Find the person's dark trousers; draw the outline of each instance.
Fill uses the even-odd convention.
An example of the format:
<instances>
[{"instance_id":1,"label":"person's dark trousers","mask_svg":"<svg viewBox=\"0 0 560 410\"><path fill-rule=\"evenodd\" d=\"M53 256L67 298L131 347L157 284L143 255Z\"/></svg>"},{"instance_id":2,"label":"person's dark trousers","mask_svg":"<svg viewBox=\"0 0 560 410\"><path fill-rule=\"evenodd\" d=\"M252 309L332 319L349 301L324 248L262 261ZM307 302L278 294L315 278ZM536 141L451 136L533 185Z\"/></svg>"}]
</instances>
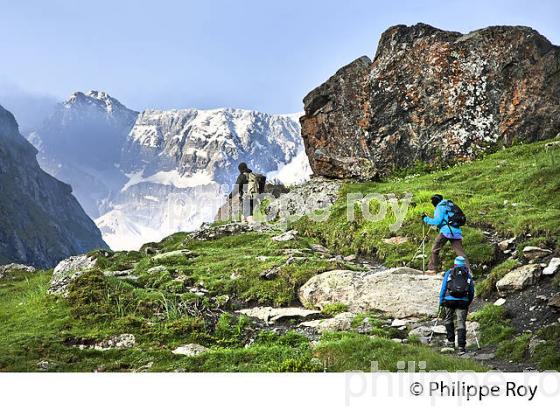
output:
<instances>
[{"instance_id":1,"label":"person's dark trousers","mask_svg":"<svg viewBox=\"0 0 560 410\"><path fill-rule=\"evenodd\" d=\"M439 268L440 261L439 254L445 243L449 241L457 256L464 256L466 265L470 272L470 268L468 259L463 248L461 239L449 239L440 233L436 237L432 248L431 255L428 266L428 270L437 271Z\"/></svg>"},{"instance_id":2,"label":"person's dark trousers","mask_svg":"<svg viewBox=\"0 0 560 410\"><path fill-rule=\"evenodd\" d=\"M460 301L455 302L447 301L444 304L444 325L446 330L447 338L449 342L455 343L455 330L457 330L457 343L460 348L465 348L466 344L466 321L468 309L468 303Z\"/></svg>"}]
</instances>

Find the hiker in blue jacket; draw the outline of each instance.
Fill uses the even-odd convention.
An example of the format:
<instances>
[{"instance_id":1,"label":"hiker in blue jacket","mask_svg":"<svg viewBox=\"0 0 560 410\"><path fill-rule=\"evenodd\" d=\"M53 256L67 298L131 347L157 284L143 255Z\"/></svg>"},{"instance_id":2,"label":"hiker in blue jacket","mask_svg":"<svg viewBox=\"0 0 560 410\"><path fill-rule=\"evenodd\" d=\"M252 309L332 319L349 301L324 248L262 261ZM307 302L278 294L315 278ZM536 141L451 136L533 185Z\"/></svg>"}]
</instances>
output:
<instances>
[{"instance_id":1,"label":"hiker in blue jacket","mask_svg":"<svg viewBox=\"0 0 560 410\"><path fill-rule=\"evenodd\" d=\"M474 298L475 292L474 281L470 272L466 265L466 261L464 257L458 255L455 259L453 268L447 271L444 275L439 296L439 302L444 311L444 324L446 329L447 339L447 347L455 347L455 330L457 330L457 342L460 354L466 353L466 319L469 306ZM456 327L453 321L456 319Z\"/></svg>"},{"instance_id":2,"label":"hiker in blue jacket","mask_svg":"<svg viewBox=\"0 0 560 410\"><path fill-rule=\"evenodd\" d=\"M450 219L454 214L451 209L454 205L451 201L443 199L443 195L437 194L430 199L435 208L434 217L432 218L425 214L422 214L422 219L424 223L435 226L439 228L439 233L436 237L432 248L431 255L428 266L427 274L436 274L440 264L439 253L448 240L457 256L464 256L466 266L470 269L467 257L462 245L462 231L460 227L450 223Z\"/></svg>"}]
</instances>

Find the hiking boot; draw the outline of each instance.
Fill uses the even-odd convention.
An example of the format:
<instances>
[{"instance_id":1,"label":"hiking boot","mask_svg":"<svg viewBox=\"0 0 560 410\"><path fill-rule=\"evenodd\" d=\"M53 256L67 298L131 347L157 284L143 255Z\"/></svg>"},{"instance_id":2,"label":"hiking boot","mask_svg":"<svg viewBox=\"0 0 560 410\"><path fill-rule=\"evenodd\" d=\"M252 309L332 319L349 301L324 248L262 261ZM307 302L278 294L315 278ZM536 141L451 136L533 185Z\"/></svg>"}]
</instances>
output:
<instances>
[{"instance_id":1,"label":"hiking boot","mask_svg":"<svg viewBox=\"0 0 560 410\"><path fill-rule=\"evenodd\" d=\"M459 347L458 354L460 356L461 356L467 353L466 349L463 345L463 347Z\"/></svg>"}]
</instances>

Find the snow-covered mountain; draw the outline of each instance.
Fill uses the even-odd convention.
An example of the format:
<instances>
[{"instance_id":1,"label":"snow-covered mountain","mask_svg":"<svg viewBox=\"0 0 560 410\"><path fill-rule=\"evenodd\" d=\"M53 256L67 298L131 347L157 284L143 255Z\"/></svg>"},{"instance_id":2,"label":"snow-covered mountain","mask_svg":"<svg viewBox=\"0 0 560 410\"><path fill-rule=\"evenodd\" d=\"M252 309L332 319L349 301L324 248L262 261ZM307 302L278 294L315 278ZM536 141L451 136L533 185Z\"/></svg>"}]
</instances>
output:
<instances>
[{"instance_id":1,"label":"snow-covered mountain","mask_svg":"<svg viewBox=\"0 0 560 410\"><path fill-rule=\"evenodd\" d=\"M88 93L76 92L66 101L58 105L53 115L49 117L39 129L29 134L28 138L39 151L38 159L42 168L55 177L71 185L75 196L90 217L96 218L105 212L104 203L109 196L126 182L126 177L118 167L122 148L139 113L127 108L117 100L103 92L89 91Z\"/></svg>"},{"instance_id":2,"label":"snow-covered mountain","mask_svg":"<svg viewBox=\"0 0 560 410\"><path fill-rule=\"evenodd\" d=\"M49 171L74 187L75 193L90 216L95 217L104 239L114 249L134 249L147 242L159 240L174 232L195 229L204 222L212 220L236 180L238 162L247 162L254 171L266 174L270 178L289 184L300 182L308 178L311 172L300 135L299 115L271 115L243 109L183 110L147 110L139 114L128 109L107 94L93 91L86 94L76 93L53 115L42 129L29 136L41 152L41 163ZM91 143L95 145L85 149L84 145Z\"/></svg>"}]
</instances>

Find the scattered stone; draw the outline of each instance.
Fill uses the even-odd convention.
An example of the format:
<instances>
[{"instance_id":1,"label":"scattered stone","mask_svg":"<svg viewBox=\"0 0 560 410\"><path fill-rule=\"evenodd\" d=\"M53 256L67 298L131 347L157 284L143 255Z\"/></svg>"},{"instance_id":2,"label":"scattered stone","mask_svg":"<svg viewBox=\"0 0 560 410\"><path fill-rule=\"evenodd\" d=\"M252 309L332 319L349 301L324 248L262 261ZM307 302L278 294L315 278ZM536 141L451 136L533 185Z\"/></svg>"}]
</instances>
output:
<instances>
[{"instance_id":1,"label":"scattered stone","mask_svg":"<svg viewBox=\"0 0 560 410\"><path fill-rule=\"evenodd\" d=\"M51 363L45 360L44 360L37 362L37 367L39 371L49 371L51 367Z\"/></svg>"},{"instance_id":2,"label":"scattered stone","mask_svg":"<svg viewBox=\"0 0 560 410\"><path fill-rule=\"evenodd\" d=\"M330 252L327 248L319 244L313 244L309 247L315 252L325 254L329 254Z\"/></svg>"},{"instance_id":3,"label":"scattered stone","mask_svg":"<svg viewBox=\"0 0 560 410\"><path fill-rule=\"evenodd\" d=\"M159 266L152 267L147 270L147 273L152 274L156 274L161 273L167 271L167 269L166 267L162 265L157 265Z\"/></svg>"},{"instance_id":4,"label":"scattered stone","mask_svg":"<svg viewBox=\"0 0 560 410\"><path fill-rule=\"evenodd\" d=\"M184 257L187 258L193 257L194 253L190 250L186 249L181 249L183 250L177 250L158 254L152 257L152 261L157 262L162 262L168 259Z\"/></svg>"},{"instance_id":5,"label":"scattered stone","mask_svg":"<svg viewBox=\"0 0 560 410\"><path fill-rule=\"evenodd\" d=\"M396 327L398 328L402 326L404 326L409 322L406 320L398 319L394 319L391 323L390 327Z\"/></svg>"},{"instance_id":6,"label":"scattered stone","mask_svg":"<svg viewBox=\"0 0 560 410\"><path fill-rule=\"evenodd\" d=\"M268 269L260 273L260 278L266 280L272 280L279 276L278 275L280 271L280 268L278 267L275 267Z\"/></svg>"},{"instance_id":7,"label":"scattered stone","mask_svg":"<svg viewBox=\"0 0 560 410\"><path fill-rule=\"evenodd\" d=\"M548 297L544 295L537 295L536 298L539 302L545 302L545 304L548 300Z\"/></svg>"},{"instance_id":8,"label":"scattered stone","mask_svg":"<svg viewBox=\"0 0 560 410\"><path fill-rule=\"evenodd\" d=\"M349 331L352 327L352 323L355 317L355 313L348 312L344 312L339 314L332 318L322 319L304 322L299 325L302 327L306 327L314 329L318 332L322 334L322 333L338 331Z\"/></svg>"},{"instance_id":9,"label":"scattered stone","mask_svg":"<svg viewBox=\"0 0 560 410\"><path fill-rule=\"evenodd\" d=\"M303 305L320 309L329 303L342 303L348 305L349 311L356 312L379 310L395 318L430 316L435 314L434 298L440 290L441 278L434 276L422 275L420 271L402 267L397 268L363 272L344 270L335 270L322 273L311 278L299 289L299 298Z\"/></svg>"},{"instance_id":10,"label":"scattered stone","mask_svg":"<svg viewBox=\"0 0 560 410\"><path fill-rule=\"evenodd\" d=\"M273 241L279 242L283 242L287 241L294 240L296 239L297 231L295 230L291 230L278 235L271 238Z\"/></svg>"},{"instance_id":11,"label":"scattered stone","mask_svg":"<svg viewBox=\"0 0 560 410\"><path fill-rule=\"evenodd\" d=\"M106 271L102 273L106 276L121 277L126 277L131 275L134 271L134 269L127 269L129 270L115 271Z\"/></svg>"},{"instance_id":12,"label":"scattered stone","mask_svg":"<svg viewBox=\"0 0 560 410\"><path fill-rule=\"evenodd\" d=\"M71 281L72 281L95 267L95 259L86 255L79 255L70 257L60 262L54 269L48 292L51 294L57 294L67 296L67 288Z\"/></svg>"},{"instance_id":13,"label":"scattered stone","mask_svg":"<svg viewBox=\"0 0 560 410\"><path fill-rule=\"evenodd\" d=\"M356 260L357 259L357 255L353 255L355 254L351 255L348 255L343 258L344 260L344 261L348 262L352 262Z\"/></svg>"},{"instance_id":14,"label":"scattered stone","mask_svg":"<svg viewBox=\"0 0 560 410\"><path fill-rule=\"evenodd\" d=\"M9 264L0 266L0 279L8 275L8 274L16 272L21 271L29 273L34 273L38 270L36 268L32 266L14 263Z\"/></svg>"},{"instance_id":15,"label":"scattered stone","mask_svg":"<svg viewBox=\"0 0 560 410\"><path fill-rule=\"evenodd\" d=\"M552 258L549 263L547 267L543 270L543 275L554 275L557 271L560 266L560 258Z\"/></svg>"},{"instance_id":16,"label":"scattered stone","mask_svg":"<svg viewBox=\"0 0 560 410\"><path fill-rule=\"evenodd\" d=\"M500 298L498 299L494 302L495 307L496 306L501 306L505 304L506 303L506 299L502 298Z\"/></svg>"},{"instance_id":17,"label":"scattered stone","mask_svg":"<svg viewBox=\"0 0 560 410\"><path fill-rule=\"evenodd\" d=\"M443 354L448 354L456 352L454 351L456 350L452 347L445 347L440 350L440 352Z\"/></svg>"},{"instance_id":18,"label":"scattered stone","mask_svg":"<svg viewBox=\"0 0 560 410\"><path fill-rule=\"evenodd\" d=\"M391 238L383 239L383 241L384 243L394 245L400 245L405 243L409 241L407 237L397 236Z\"/></svg>"},{"instance_id":19,"label":"scattered stone","mask_svg":"<svg viewBox=\"0 0 560 410\"><path fill-rule=\"evenodd\" d=\"M278 321L290 319L294 318L299 319L304 319L312 316L316 316L322 313L318 310L312 310L296 307L277 308L271 307L253 307L255 308L242 309L235 312L241 314L242 314L262 320L266 323L274 323Z\"/></svg>"},{"instance_id":20,"label":"scattered stone","mask_svg":"<svg viewBox=\"0 0 560 410\"><path fill-rule=\"evenodd\" d=\"M560 293L555 294L557 295L552 296L548 302L548 306L560 310ZM560 319L559 320L560 322Z\"/></svg>"},{"instance_id":21,"label":"scattered stone","mask_svg":"<svg viewBox=\"0 0 560 410\"><path fill-rule=\"evenodd\" d=\"M192 343L191 344L187 344L182 346L180 346L173 350L172 353L176 355L182 355L190 357L193 357L201 354L209 350L209 349L201 345Z\"/></svg>"},{"instance_id":22,"label":"scattered stone","mask_svg":"<svg viewBox=\"0 0 560 410\"><path fill-rule=\"evenodd\" d=\"M516 239L516 237L512 237L514 238L507 239L500 242L497 245L500 250L505 252Z\"/></svg>"},{"instance_id":23,"label":"scattered stone","mask_svg":"<svg viewBox=\"0 0 560 410\"><path fill-rule=\"evenodd\" d=\"M261 262L265 262L269 257L268 256L260 255L256 257L257 260Z\"/></svg>"},{"instance_id":24,"label":"scattered stone","mask_svg":"<svg viewBox=\"0 0 560 410\"><path fill-rule=\"evenodd\" d=\"M203 224L200 229L189 234L189 239L202 240L212 240L227 236L235 235L247 232L255 231L256 232L268 232L272 230L267 224L251 224L239 222L233 222L226 224L219 225L207 224Z\"/></svg>"},{"instance_id":25,"label":"scattered stone","mask_svg":"<svg viewBox=\"0 0 560 410\"><path fill-rule=\"evenodd\" d=\"M473 357L477 360L482 361L486 361L494 359L496 357L495 353L479 353L481 354L477 354Z\"/></svg>"},{"instance_id":26,"label":"scattered stone","mask_svg":"<svg viewBox=\"0 0 560 410\"><path fill-rule=\"evenodd\" d=\"M523 248L523 255L526 259L531 260L537 259L540 258L547 256L553 252L551 250L538 247L534 246L527 246Z\"/></svg>"},{"instance_id":27,"label":"scattered stone","mask_svg":"<svg viewBox=\"0 0 560 410\"><path fill-rule=\"evenodd\" d=\"M102 341L91 345L79 344L78 348L82 350L85 349L103 350L116 349L122 349L131 348L135 346L136 341L134 335L130 334L120 334L122 335L113 336L108 339Z\"/></svg>"},{"instance_id":28,"label":"scattered stone","mask_svg":"<svg viewBox=\"0 0 560 410\"><path fill-rule=\"evenodd\" d=\"M540 267L536 264L529 264L514 269L508 273L496 283L497 290L501 294L505 294L521 290L536 283L540 275Z\"/></svg>"},{"instance_id":29,"label":"scattered stone","mask_svg":"<svg viewBox=\"0 0 560 410\"><path fill-rule=\"evenodd\" d=\"M230 278L231 280L235 280L240 278L241 276L241 274L237 271L235 271L231 273Z\"/></svg>"}]
</instances>

